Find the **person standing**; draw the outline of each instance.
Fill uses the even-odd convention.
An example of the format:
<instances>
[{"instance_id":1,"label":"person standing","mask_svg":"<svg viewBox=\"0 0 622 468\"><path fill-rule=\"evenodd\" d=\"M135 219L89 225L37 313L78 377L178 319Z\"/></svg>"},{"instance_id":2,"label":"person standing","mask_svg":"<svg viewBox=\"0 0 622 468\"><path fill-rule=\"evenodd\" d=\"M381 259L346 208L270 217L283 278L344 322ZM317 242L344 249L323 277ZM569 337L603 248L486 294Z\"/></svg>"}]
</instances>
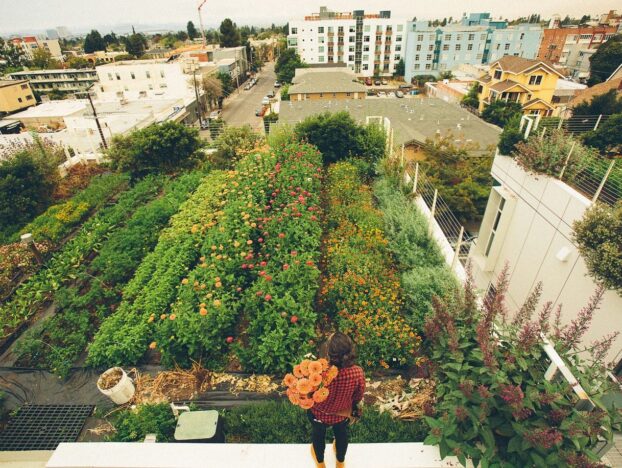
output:
<instances>
[{"instance_id":1,"label":"person standing","mask_svg":"<svg viewBox=\"0 0 622 468\"><path fill-rule=\"evenodd\" d=\"M306 413L312 425L312 438L311 453L317 468L325 468L324 459L326 433L327 427L332 427L335 438L334 445L337 461L337 468L345 468L345 458L348 445L348 436L350 420L359 417L357 405L361 402L365 389L365 379L363 369L355 364L356 353L354 344L350 337L337 331L331 335L326 344L326 352L329 364L337 367L338 371L337 377L328 385L329 395L325 401L316 404Z\"/></svg>"}]
</instances>

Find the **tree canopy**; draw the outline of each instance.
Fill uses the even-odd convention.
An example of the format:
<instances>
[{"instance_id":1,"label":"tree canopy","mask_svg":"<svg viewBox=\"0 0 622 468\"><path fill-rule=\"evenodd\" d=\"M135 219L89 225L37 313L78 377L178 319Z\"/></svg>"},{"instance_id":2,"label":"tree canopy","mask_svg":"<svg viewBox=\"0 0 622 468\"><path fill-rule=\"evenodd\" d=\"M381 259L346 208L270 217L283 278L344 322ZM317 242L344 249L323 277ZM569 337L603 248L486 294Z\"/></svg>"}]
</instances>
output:
<instances>
[{"instance_id":1,"label":"tree canopy","mask_svg":"<svg viewBox=\"0 0 622 468\"><path fill-rule=\"evenodd\" d=\"M303 68L307 66L301 60L295 49L285 49L280 55L275 66L275 70L278 80L284 83L291 83L291 82L295 74L295 68Z\"/></svg>"},{"instance_id":2,"label":"tree canopy","mask_svg":"<svg viewBox=\"0 0 622 468\"><path fill-rule=\"evenodd\" d=\"M622 112L611 116L598 126L597 130L593 130L583 135L584 143L596 149L603 153L612 151L613 152L619 152L622 148Z\"/></svg>"},{"instance_id":3,"label":"tree canopy","mask_svg":"<svg viewBox=\"0 0 622 468\"><path fill-rule=\"evenodd\" d=\"M588 81L588 87L605 81L616 69L622 62L622 35L617 35L612 37L599 47L596 51L590 58L590 77Z\"/></svg>"},{"instance_id":4,"label":"tree canopy","mask_svg":"<svg viewBox=\"0 0 622 468\"><path fill-rule=\"evenodd\" d=\"M188 37L192 40L193 39L200 36L199 32L196 28L192 21L188 21L186 29Z\"/></svg>"},{"instance_id":5,"label":"tree canopy","mask_svg":"<svg viewBox=\"0 0 622 468\"><path fill-rule=\"evenodd\" d=\"M106 51L106 43L99 32L96 30L90 30L92 31L85 36L83 47L85 53L92 53L96 51Z\"/></svg>"},{"instance_id":6,"label":"tree canopy","mask_svg":"<svg viewBox=\"0 0 622 468\"><path fill-rule=\"evenodd\" d=\"M618 97L618 89L613 89L605 93L593 97L591 101L584 101L573 108L573 116L588 115L610 115L622 112L622 96Z\"/></svg>"},{"instance_id":7,"label":"tree canopy","mask_svg":"<svg viewBox=\"0 0 622 468\"><path fill-rule=\"evenodd\" d=\"M221 47L236 47L241 45L241 38L240 33L236 25L232 21L231 19L227 18L222 21L219 29L220 33L220 43Z\"/></svg>"},{"instance_id":8,"label":"tree canopy","mask_svg":"<svg viewBox=\"0 0 622 468\"><path fill-rule=\"evenodd\" d=\"M479 97L478 99L479 91L479 83L474 82L470 88L468 92L462 99L462 104L469 107L476 109L479 107Z\"/></svg>"},{"instance_id":9,"label":"tree canopy","mask_svg":"<svg viewBox=\"0 0 622 468\"><path fill-rule=\"evenodd\" d=\"M496 100L484 108L481 117L488 122L503 127L514 117L522 114L522 107L519 103L513 102L506 102L502 100Z\"/></svg>"},{"instance_id":10,"label":"tree canopy","mask_svg":"<svg viewBox=\"0 0 622 468\"><path fill-rule=\"evenodd\" d=\"M133 56L137 58L143 55L145 50L147 46L147 41L144 35L135 33L127 37L122 38L122 41L125 47L128 54Z\"/></svg>"},{"instance_id":11,"label":"tree canopy","mask_svg":"<svg viewBox=\"0 0 622 468\"><path fill-rule=\"evenodd\" d=\"M60 62L52 57L50 51L42 48L38 48L33 51L33 58L31 62L32 66L36 69L57 69L61 68Z\"/></svg>"},{"instance_id":12,"label":"tree canopy","mask_svg":"<svg viewBox=\"0 0 622 468\"><path fill-rule=\"evenodd\" d=\"M107 153L113 168L122 171L130 172L134 177L152 173L170 173L194 166L198 160L198 151L202 146L197 129L188 127L180 123L170 121L160 124L154 124L125 136L118 135L113 138L111 146Z\"/></svg>"}]
</instances>

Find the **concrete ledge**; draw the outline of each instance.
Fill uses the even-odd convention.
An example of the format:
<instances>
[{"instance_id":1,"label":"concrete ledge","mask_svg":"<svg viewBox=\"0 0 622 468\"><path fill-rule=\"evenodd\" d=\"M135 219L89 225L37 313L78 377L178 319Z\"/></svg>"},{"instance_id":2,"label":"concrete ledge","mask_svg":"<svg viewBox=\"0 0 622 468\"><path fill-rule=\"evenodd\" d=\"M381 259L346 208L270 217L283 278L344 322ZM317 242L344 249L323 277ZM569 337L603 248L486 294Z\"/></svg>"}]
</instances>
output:
<instances>
[{"instance_id":1,"label":"concrete ledge","mask_svg":"<svg viewBox=\"0 0 622 468\"><path fill-rule=\"evenodd\" d=\"M309 444L197 444L175 443L62 443L56 450L46 465L47 468L185 468L195 467L212 468L218 467L237 468L247 467L288 468L312 468L314 464L311 459ZM460 466L458 460L450 456L441 462L438 448L417 443L382 443L380 444L351 444L348 449L347 466L354 468L423 468L456 467ZM331 446L327 446L325 457L327 466L335 466L335 457Z\"/></svg>"},{"instance_id":2,"label":"concrete ledge","mask_svg":"<svg viewBox=\"0 0 622 468\"><path fill-rule=\"evenodd\" d=\"M46 464L54 452L45 450L36 450L32 451L0 451L0 467L5 468L44 468Z\"/></svg>"}]
</instances>

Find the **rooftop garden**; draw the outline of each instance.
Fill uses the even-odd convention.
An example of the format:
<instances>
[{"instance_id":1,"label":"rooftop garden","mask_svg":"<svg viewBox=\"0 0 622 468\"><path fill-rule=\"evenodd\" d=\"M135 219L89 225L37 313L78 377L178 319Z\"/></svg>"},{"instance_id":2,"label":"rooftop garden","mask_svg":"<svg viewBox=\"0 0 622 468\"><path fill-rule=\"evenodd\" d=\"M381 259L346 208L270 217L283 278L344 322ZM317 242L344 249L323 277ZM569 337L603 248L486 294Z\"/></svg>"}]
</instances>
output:
<instances>
[{"instance_id":1,"label":"rooftop garden","mask_svg":"<svg viewBox=\"0 0 622 468\"><path fill-rule=\"evenodd\" d=\"M383 130L376 126L359 126L338 115L313 117L293 129L275 129L267 142L246 130L227 131L216 143L217 153L205 155L196 131L168 122L114 140L107 169L66 200L28 221L39 245L48 242L41 266L26 268L0 305L0 319L4 349L10 348L16 365L49 370L65 378L78 363L97 369L159 364L180 376L189 369L200 369L203 376L235 371L267 373L276 381L336 329L351 335L357 344L359 362L370 376L387 378L396 374L424 377L428 396L404 422L394 404L380 397L369 403L360 424L352 428L352 442L422 441L439 446L442 457L453 455L486 466L596 464L598 456L592 451L599 437L610 440L613 428L619 427L619 414L599 402L605 390L602 359L615 336L592 345L593 359L588 363L578 360L579 343L603 293L600 288L575 322L564 326L549 318L556 313L547 304L534 319L540 288L514 317L510 317L503 300L508 277L501 275L495 296L480 307L471 282L460 286L428 232L427 222L401 184L402 167L385 157ZM221 412L233 442L304 442L308 440L303 411L281 401ZM167 406L137 399L138 408L119 411L109 418L115 429L112 440L139 440L147 433L157 432L160 441L170 440L175 423ZM544 334L578 376L597 410L577 411L577 397L562 380L544 380L547 363ZM405 378L391 398L414 400L419 387ZM352 144L337 149L327 144L339 134L348 134ZM284 386L267 386L284 396Z\"/></svg>"}]
</instances>

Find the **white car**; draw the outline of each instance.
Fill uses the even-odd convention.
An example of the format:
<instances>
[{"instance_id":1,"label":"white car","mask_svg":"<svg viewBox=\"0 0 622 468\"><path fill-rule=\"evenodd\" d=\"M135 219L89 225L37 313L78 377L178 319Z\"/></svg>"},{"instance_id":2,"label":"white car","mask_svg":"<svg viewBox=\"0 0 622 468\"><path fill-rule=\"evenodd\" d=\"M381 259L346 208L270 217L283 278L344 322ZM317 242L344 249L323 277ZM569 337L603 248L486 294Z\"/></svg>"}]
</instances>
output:
<instances>
[{"instance_id":1,"label":"white car","mask_svg":"<svg viewBox=\"0 0 622 468\"><path fill-rule=\"evenodd\" d=\"M386 95L390 98L395 98L396 96L395 92L390 92Z\"/></svg>"},{"instance_id":2,"label":"white car","mask_svg":"<svg viewBox=\"0 0 622 468\"><path fill-rule=\"evenodd\" d=\"M388 84L387 80L383 79L382 78L381 83L382 85L386 85Z\"/></svg>"},{"instance_id":3,"label":"white car","mask_svg":"<svg viewBox=\"0 0 622 468\"><path fill-rule=\"evenodd\" d=\"M264 105L269 105L270 103L270 98L267 96L265 96L262 100L261 104Z\"/></svg>"},{"instance_id":4,"label":"white car","mask_svg":"<svg viewBox=\"0 0 622 468\"><path fill-rule=\"evenodd\" d=\"M275 88L279 88L281 85L281 83L277 80L276 82L275 80L274 86Z\"/></svg>"},{"instance_id":5,"label":"white car","mask_svg":"<svg viewBox=\"0 0 622 468\"><path fill-rule=\"evenodd\" d=\"M386 92L382 91L381 91L377 93L377 96L381 98L386 98L387 96Z\"/></svg>"}]
</instances>

